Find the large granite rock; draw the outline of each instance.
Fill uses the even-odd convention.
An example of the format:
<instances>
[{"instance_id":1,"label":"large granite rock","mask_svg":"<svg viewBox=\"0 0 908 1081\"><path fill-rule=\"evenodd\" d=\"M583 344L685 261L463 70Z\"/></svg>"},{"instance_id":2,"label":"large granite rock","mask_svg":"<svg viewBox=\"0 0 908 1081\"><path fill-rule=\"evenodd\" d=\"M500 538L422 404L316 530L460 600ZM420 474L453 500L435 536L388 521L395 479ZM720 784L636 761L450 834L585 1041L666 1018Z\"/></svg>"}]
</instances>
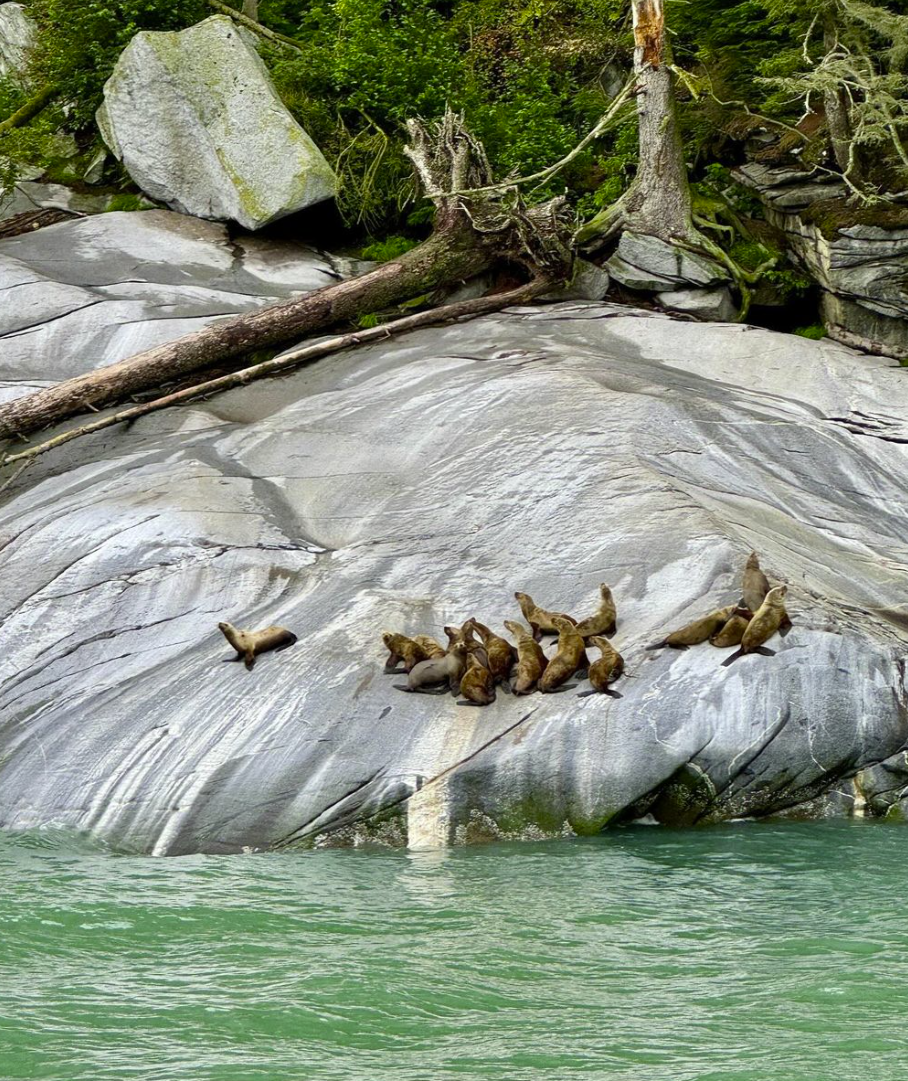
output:
<instances>
[{"instance_id":1,"label":"large granite rock","mask_svg":"<svg viewBox=\"0 0 908 1081\"><path fill-rule=\"evenodd\" d=\"M229 17L217 15L181 32L139 32L122 54L104 90L104 101L96 118L106 144L123 163L134 181L152 198L176 210L204 218L235 221L252 230L335 195L336 182L333 171L313 141L289 114L277 95L260 58Z\"/></svg>"},{"instance_id":2,"label":"large granite rock","mask_svg":"<svg viewBox=\"0 0 908 1081\"><path fill-rule=\"evenodd\" d=\"M821 314L829 335L836 340L864 350L903 359L908 353L908 226L857 224L834 227L828 223L843 215L845 189L826 174L814 174L750 164L739 168L736 177L759 193L769 221L784 231L794 257L821 285Z\"/></svg>"},{"instance_id":3,"label":"large granite rock","mask_svg":"<svg viewBox=\"0 0 908 1081\"><path fill-rule=\"evenodd\" d=\"M19 71L24 67L28 52L32 45L35 34L34 22L28 17L22 4L11 2L0 4L0 78L4 78Z\"/></svg>"},{"instance_id":4,"label":"large granite rock","mask_svg":"<svg viewBox=\"0 0 908 1081\"><path fill-rule=\"evenodd\" d=\"M424 846L489 837L586 833L640 815L680 823L786 811L817 814L896 806L908 732L905 476L908 385L891 363L838 346L741 326L692 324L599 302L512 311L329 358L289 375L82 440L39 460L0 496L0 827L21 828L53 823L91 830L119 846L158 854L391 838ZM275 292L274 273L260 281L214 226L151 211L97 232L107 218L67 223L0 245L0 258L33 289L37 325L3 335L4 379L27 386L122 356L89 348L103 323L137 324L143 341L174 334L214 314L197 308L209 289L230 311ZM514 588L579 613L592 607L600 580L610 581L620 604L617 642L629 664L621 700L565 694L500 699L486 709L458 707L453 699L400 694L383 671L382 629L434 632L472 614L496 626L515 614ZM738 598L740 565L751 547L760 550L770 576L788 582L795 626L774 657L750 657L722 669L725 651L645 652L644 646L706 608ZM300 634L299 645L244 671L215 627L224 618L244 627L283 622ZM110 308L93 331L77 320L121 302L140 305L136 313ZM168 326L150 326L155 304L170 312ZM95 306L55 315L80 300L81 289Z\"/></svg>"}]
</instances>

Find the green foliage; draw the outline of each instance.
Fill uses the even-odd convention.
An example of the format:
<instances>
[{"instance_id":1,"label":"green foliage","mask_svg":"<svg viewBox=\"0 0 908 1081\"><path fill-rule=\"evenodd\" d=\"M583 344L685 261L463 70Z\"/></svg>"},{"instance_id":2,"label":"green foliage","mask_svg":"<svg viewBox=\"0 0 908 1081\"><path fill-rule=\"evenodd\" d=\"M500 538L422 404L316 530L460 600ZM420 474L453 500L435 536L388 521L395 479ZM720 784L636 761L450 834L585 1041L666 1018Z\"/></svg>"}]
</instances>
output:
<instances>
[{"instance_id":1,"label":"green foliage","mask_svg":"<svg viewBox=\"0 0 908 1081\"><path fill-rule=\"evenodd\" d=\"M67 104L66 124L73 131L90 125L101 100L103 84L110 75L120 53L136 32L143 30L180 30L213 13L203 0L30 0L29 13L38 23L39 35L32 63L32 77L36 83L55 82L61 86L62 98Z\"/></svg>"},{"instance_id":2,"label":"green foliage","mask_svg":"<svg viewBox=\"0 0 908 1081\"><path fill-rule=\"evenodd\" d=\"M793 333L804 338L812 340L820 340L826 336L826 327L822 324L815 324L807 326L794 328Z\"/></svg>"},{"instance_id":3,"label":"green foliage","mask_svg":"<svg viewBox=\"0 0 908 1081\"><path fill-rule=\"evenodd\" d=\"M361 258L378 262L386 262L396 258L415 247L418 241L399 235L393 235L381 240L372 242L364 247L361 252Z\"/></svg>"},{"instance_id":4,"label":"green foliage","mask_svg":"<svg viewBox=\"0 0 908 1081\"><path fill-rule=\"evenodd\" d=\"M127 212L138 211L146 209L147 205L141 196L133 193L120 193L113 196L108 204L106 212Z\"/></svg>"}]
</instances>

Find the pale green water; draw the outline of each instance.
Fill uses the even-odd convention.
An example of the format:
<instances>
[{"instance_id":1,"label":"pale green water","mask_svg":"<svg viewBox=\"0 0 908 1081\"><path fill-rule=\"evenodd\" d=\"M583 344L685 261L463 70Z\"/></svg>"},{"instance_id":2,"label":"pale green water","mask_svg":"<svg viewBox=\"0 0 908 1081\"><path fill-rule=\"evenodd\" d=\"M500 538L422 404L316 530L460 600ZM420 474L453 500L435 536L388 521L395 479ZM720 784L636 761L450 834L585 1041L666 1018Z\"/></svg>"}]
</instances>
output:
<instances>
[{"instance_id":1,"label":"pale green water","mask_svg":"<svg viewBox=\"0 0 908 1081\"><path fill-rule=\"evenodd\" d=\"M320 1081L448 1081L479 1078L511 1081L610 1078L626 1081L905 1081L908 1071L908 829L866 824L744 824L698 831L626 828L592 841L495 846L433 854L332 851L288 855L163 859L110 856L71 838L50 835L0 836L0 1078Z\"/></svg>"}]
</instances>

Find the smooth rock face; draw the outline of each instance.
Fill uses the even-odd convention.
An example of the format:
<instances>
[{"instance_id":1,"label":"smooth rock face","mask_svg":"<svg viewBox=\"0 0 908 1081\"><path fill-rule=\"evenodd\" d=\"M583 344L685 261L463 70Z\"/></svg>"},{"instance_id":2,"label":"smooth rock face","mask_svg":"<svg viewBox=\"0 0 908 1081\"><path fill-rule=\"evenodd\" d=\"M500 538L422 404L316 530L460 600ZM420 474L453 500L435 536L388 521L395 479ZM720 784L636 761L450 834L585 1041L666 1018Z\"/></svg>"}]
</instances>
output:
<instances>
[{"instance_id":1,"label":"smooth rock face","mask_svg":"<svg viewBox=\"0 0 908 1081\"><path fill-rule=\"evenodd\" d=\"M115 362L196 329L220 317L250 311L270 301L319 288L340 279L339 269L318 253L292 245L246 236L231 242L225 226L161 210L100 215L45 228L36 233L0 241L0 402L56 381Z\"/></svg>"},{"instance_id":2,"label":"smooth rock face","mask_svg":"<svg viewBox=\"0 0 908 1081\"><path fill-rule=\"evenodd\" d=\"M765 206L768 220L785 232L791 252L822 287L821 312L829 335L836 340L868 351L902 359L908 354L908 230L857 225L842 229L830 240L812 222L802 220L797 211L819 200L844 196L844 185L835 185L795 171L748 165L736 170L736 177L756 190Z\"/></svg>"},{"instance_id":3,"label":"smooth rock face","mask_svg":"<svg viewBox=\"0 0 908 1081\"><path fill-rule=\"evenodd\" d=\"M9 2L0 4L0 79L22 69L35 35L35 25L27 15L23 6L18 3Z\"/></svg>"},{"instance_id":4,"label":"smooth rock face","mask_svg":"<svg viewBox=\"0 0 908 1081\"><path fill-rule=\"evenodd\" d=\"M170 853L407 837L413 847L508 836L595 832L607 824L641 816L681 823L789 810L821 814L896 804L908 732L905 473L908 462L908 384L890 362L833 345L741 326L694 324L607 304L571 303L509 312L328 358L295 373L84 439L40 459L0 496L0 828L54 823L91 830L128 849ZM581 616L593 610L599 581L609 581L619 604L616 643L628 662L620 700L564 694L500 698L484 710L457 706L453 698L401 694L383 671L382 629L434 633L473 614L496 628L517 614L514 589ZM61 224L0 246L53 312L101 289L128 292L141 267L146 295L197 321L195 291L239 281L255 292L247 255L237 270L216 226L178 218L195 235L174 236L171 216L148 213L99 235L104 218ZM771 579L788 582L793 631L771 643L777 654L719 666L730 650L645 651L645 646L706 610L738 599L743 560L755 547ZM79 330L6 358L5 379L53 378L48 359L68 374L98 361ZM233 663L217 621L253 628L280 622L300 635L293 649L261 657L251 673ZM854 774L875 782L879 797L859 796Z\"/></svg>"},{"instance_id":5,"label":"smooth rock face","mask_svg":"<svg viewBox=\"0 0 908 1081\"><path fill-rule=\"evenodd\" d=\"M106 144L124 164L133 180L152 198L177 210L204 218L235 221L251 230L333 196L337 187L333 172L318 148L281 103L260 58L227 16L216 15L181 32L141 32L134 37L122 54L104 90L105 100L96 118Z\"/></svg>"},{"instance_id":6,"label":"smooth rock face","mask_svg":"<svg viewBox=\"0 0 908 1081\"><path fill-rule=\"evenodd\" d=\"M626 287L635 290L659 292L689 287L708 288L728 281L728 275L724 268L702 256L689 252L653 236L625 231L621 236L616 253L606 262L606 267L613 278Z\"/></svg>"}]
</instances>

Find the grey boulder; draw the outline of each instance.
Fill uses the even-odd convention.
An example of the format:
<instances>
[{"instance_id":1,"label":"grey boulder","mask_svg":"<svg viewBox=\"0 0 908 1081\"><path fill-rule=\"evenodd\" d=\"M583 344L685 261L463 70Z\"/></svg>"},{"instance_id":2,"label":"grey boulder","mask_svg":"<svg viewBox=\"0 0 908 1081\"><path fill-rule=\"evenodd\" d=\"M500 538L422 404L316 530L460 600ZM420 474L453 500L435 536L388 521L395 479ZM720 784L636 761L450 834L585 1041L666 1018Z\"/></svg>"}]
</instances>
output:
<instances>
[{"instance_id":1,"label":"grey boulder","mask_svg":"<svg viewBox=\"0 0 908 1081\"><path fill-rule=\"evenodd\" d=\"M737 310L728 287L720 285L707 289L673 290L659 293L658 301L666 309L690 315L702 320L732 322L737 317Z\"/></svg>"},{"instance_id":2,"label":"grey boulder","mask_svg":"<svg viewBox=\"0 0 908 1081\"><path fill-rule=\"evenodd\" d=\"M28 16L22 4L11 2L0 4L0 79L15 74L23 69L35 35L35 24Z\"/></svg>"},{"instance_id":3,"label":"grey boulder","mask_svg":"<svg viewBox=\"0 0 908 1081\"><path fill-rule=\"evenodd\" d=\"M377 841L432 846L480 839L586 833L638 818L679 824L776 813L887 813L898 804L908 732L905 464L908 386L890 362L836 346L737 325L695 324L603 303L565 303L508 312L331 357L286 376L77 441L38 460L0 496L0 826L18 829L56 824L90 831L125 849L165 854ZM84 329L46 339L84 290L98 297L94 311L139 287L138 328L150 326L154 304L199 325L200 289L219 293L225 311L272 296L293 274L287 250L236 253L216 226L154 212L107 225L105 217L62 224L0 245L12 289L29 286L48 313L39 327L5 333L6 379L26 385L98 364ZM515 588L580 615L592 610L600 581L610 582L620 607L616 644L628 660L621 700L564 694L500 698L484 710L395 690L383 667L382 630L434 633L473 614L496 628L517 614ZM668 630L739 596L742 560L756 548L771 579L788 583L793 632L770 643L777 653L720 665L729 650L645 651ZM244 670L217 629L220 619L248 628L279 622L299 634L298 645ZM304 254L295 285L314 271ZM179 333L174 323L140 335Z\"/></svg>"},{"instance_id":4,"label":"grey boulder","mask_svg":"<svg viewBox=\"0 0 908 1081\"><path fill-rule=\"evenodd\" d=\"M173 209L203 218L236 222L253 231L281 217L332 197L337 187L334 173L316 145L289 113L277 95L261 59L229 17L217 15L180 32L139 32L125 49L104 89L104 101L96 117L105 142L145 194Z\"/></svg>"},{"instance_id":5,"label":"grey boulder","mask_svg":"<svg viewBox=\"0 0 908 1081\"><path fill-rule=\"evenodd\" d=\"M626 231L621 234L617 250L606 263L607 270L616 281L630 289L658 292L696 287L709 288L728 281L729 275L723 267L704 256L686 251L655 236Z\"/></svg>"}]
</instances>

